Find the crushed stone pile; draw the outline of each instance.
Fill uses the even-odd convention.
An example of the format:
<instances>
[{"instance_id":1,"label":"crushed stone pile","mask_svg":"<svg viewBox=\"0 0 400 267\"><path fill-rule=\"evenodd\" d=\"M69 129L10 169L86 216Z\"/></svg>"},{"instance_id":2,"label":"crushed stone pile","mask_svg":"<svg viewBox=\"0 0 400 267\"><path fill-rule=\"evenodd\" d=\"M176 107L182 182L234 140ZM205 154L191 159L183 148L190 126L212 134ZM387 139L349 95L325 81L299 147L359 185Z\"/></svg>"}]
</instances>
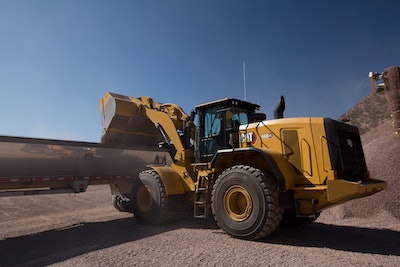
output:
<instances>
[{"instance_id":1,"label":"crushed stone pile","mask_svg":"<svg viewBox=\"0 0 400 267\"><path fill-rule=\"evenodd\" d=\"M330 212L331 213L341 214L339 216L343 218L349 218L354 217L363 218L375 216L383 211L387 212L398 219L400 219L400 138L393 135L389 135L378 138L364 145L364 151L367 164L369 170L372 178L386 181L389 188L371 196L351 201L333 208Z\"/></svg>"}]
</instances>

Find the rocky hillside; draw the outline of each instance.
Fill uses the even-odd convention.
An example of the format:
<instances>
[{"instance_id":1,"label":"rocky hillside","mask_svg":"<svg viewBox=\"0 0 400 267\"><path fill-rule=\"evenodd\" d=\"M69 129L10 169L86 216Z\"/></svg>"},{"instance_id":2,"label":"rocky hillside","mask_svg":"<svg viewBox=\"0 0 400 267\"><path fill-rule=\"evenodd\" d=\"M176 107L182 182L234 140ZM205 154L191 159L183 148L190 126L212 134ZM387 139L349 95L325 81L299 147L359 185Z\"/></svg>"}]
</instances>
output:
<instances>
[{"instance_id":1,"label":"rocky hillside","mask_svg":"<svg viewBox=\"0 0 400 267\"><path fill-rule=\"evenodd\" d=\"M349 120L349 124L350 123L358 127L361 135L362 135L375 128L381 125L387 125L391 123L390 114L390 106L386 98L386 94L370 94L363 99L348 111L339 118L339 120Z\"/></svg>"}]
</instances>

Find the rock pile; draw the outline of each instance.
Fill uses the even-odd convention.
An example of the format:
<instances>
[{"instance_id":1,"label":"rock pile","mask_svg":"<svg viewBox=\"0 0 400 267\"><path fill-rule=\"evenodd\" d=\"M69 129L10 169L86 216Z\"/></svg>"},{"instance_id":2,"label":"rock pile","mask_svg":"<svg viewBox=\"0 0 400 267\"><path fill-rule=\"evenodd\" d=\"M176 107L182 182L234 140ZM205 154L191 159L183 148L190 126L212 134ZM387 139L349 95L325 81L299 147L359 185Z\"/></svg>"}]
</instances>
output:
<instances>
[{"instance_id":1,"label":"rock pile","mask_svg":"<svg viewBox=\"0 0 400 267\"><path fill-rule=\"evenodd\" d=\"M354 217L361 218L372 217L377 215L383 211L385 211L400 220L400 145L400 138L395 136L392 134L375 139L364 146L364 152L368 168L371 173L371 177L377 179L386 181L389 188L371 196L351 201L333 208L328 212L340 218L350 218Z\"/></svg>"}]
</instances>

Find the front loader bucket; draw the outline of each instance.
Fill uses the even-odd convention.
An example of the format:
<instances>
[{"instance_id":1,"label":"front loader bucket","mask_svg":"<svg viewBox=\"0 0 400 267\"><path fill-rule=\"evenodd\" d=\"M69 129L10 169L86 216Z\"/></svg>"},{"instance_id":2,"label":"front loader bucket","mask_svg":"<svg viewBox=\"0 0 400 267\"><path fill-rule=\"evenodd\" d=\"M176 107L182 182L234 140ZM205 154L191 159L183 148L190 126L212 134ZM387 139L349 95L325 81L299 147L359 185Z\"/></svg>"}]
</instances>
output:
<instances>
[{"instance_id":1,"label":"front loader bucket","mask_svg":"<svg viewBox=\"0 0 400 267\"><path fill-rule=\"evenodd\" d=\"M100 105L102 122L103 126L101 142L107 144L135 145L149 147L158 147L158 143L164 140L160 132L150 120L143 113L144 105L152 105L152 99L148 98L138 99L113 93L107 92L101 100Z\"/></svg>"}]
</instances>

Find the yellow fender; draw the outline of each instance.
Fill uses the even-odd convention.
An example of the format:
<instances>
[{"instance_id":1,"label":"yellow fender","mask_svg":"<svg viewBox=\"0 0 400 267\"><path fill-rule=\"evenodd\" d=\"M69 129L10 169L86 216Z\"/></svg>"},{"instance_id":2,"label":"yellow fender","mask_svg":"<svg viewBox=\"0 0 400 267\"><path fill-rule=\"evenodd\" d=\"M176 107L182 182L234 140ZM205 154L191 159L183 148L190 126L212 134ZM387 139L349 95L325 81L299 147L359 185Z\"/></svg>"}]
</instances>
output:
<instances>
[{"instance_id":1,"label":"yellow fender","mask_svg":"<svg viewBox=\"0 0 400 267\"><path fill-rule=\"evenodd\" d=\"M160 176L165 188L167 196L168 195L175 195L184 194L185 190L184 185L182 179L177 172L172 169L171 167L165 166L152 166L151 168L158 173L159 177Z\"/></svg>"}]
</instances>

